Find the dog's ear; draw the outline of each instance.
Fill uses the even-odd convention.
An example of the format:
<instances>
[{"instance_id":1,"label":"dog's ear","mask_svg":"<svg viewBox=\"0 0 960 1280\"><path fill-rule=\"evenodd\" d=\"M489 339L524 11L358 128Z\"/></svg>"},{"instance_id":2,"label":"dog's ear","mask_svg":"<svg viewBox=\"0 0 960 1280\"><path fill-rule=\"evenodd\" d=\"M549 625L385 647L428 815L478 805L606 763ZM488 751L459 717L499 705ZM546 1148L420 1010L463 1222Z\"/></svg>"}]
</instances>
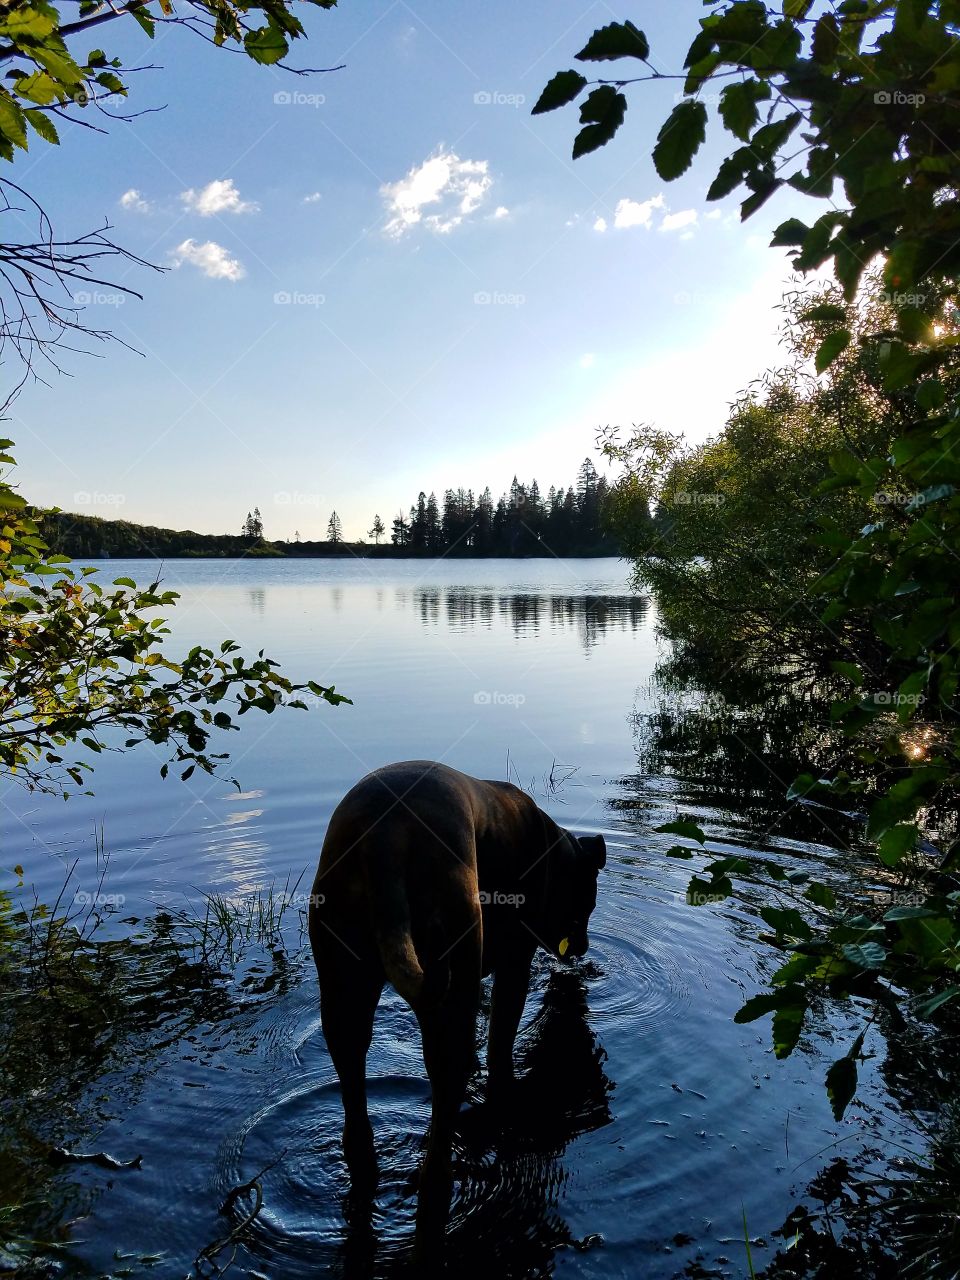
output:
<instances>
[{"instance_id":1,"label":"dog's ear","mask_svg":"<svg viewBox=\"0 0 960 1280\"><path fill-rule=\"evenodd\" d=\"M603 836L599 835L580 837L579 841L582 848L587 852L599 872L606 864L606 848Z\"/></svg>"}]
</instances>

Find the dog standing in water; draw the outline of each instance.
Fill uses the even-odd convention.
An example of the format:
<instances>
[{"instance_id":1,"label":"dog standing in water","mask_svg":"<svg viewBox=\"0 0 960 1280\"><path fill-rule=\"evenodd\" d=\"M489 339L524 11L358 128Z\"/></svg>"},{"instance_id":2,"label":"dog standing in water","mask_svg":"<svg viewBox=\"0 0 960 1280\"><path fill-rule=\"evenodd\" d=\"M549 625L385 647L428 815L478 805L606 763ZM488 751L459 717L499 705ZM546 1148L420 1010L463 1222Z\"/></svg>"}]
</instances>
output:
<instances>
[{"instance_id":1,"label":"dog standing in water","mask_svg":"<svg viewBox=\"0 0 960 1280\"><path fill-rule=\"evenodd\" d=\"M455 1122L475 1060L475 1034L482 976L494 974L487 1060L490 1093L500 1093L513 1079L513 1048L528 989L532 959L539 946L557 956L583 956L588 946L587 924L596 902L598 874L606 859L603 836L577 837L560 827L521 790L509 783L478 780L436 762L412 761L385 766L368 775L349 791L331 816L311 896L309 933L319 979L323 1033L340 1082L344 1111L343 1150L354 1188L371 1193L377 1181L377 1161L367 1108L365 1070L375 1011L387 980L414 1010L421 1030L424 1060L432 1089L432 1118L420 1179L417 1213L417 1251L443 1231L452 1193L451 1143Z\"/></svg>"}]
</instances>

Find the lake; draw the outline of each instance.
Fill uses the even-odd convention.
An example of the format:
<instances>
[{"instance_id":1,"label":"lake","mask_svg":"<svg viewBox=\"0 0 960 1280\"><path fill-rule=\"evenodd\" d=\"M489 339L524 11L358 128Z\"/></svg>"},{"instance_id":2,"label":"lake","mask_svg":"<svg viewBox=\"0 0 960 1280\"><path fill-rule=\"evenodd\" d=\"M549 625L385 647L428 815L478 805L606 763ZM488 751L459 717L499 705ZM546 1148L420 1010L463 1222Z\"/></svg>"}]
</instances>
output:
<instances>
[{"instance_id":1,"label":"lake","mask_svg":"<svg viewBox=\"0 0 960 1280\"><path fill-rule=\"evenodd\" d=\"M564 827L604 835L609 850L586 959L573 967L539 957L518 1046L522 1102L510 1124L496 1125L484 1109L481 1075L463 1119L449 1247L463 1274L647 1277L747 1275L747 1244L758 1272L787 1241L773 1234L838 1151L861 1168L880 1167L892 1151L924 1146L905 1114L901 1070L879 1024L868 1033L861 1091L842 1124L834 1121L822 1083L827 1066L849 1046L864 1018L851 1004L781 1063L773 1057L768 1018L741 1027L732 1015L783 959L775 949L748 945L761 927L749 900L691 907L684 894L694 863L666 857L674 838L653 830L683 812L702 823L714 852L756 851L840 885L858 863L856 824L840 832L809 806L786 802L778 769L746 735L721 771L670 747L669 726L707 713L671 698L653 679L659 652L654 605L630 592L627 565L614 560L400 561L338 560L174 561L163 567L163 582L183 595L173 618L172 654L228 637L280 660L287 675L335 684L354 704L243 717L228 770L240 786L202 775L161 781L152 747L99 757L93 796L59 801L5 785L2 795L3 870L21 863L29 892L52 904L72 867L66 899L102 905L102 935L114 939L124 1005L97 1043L64 1053L90 1070L33 1117L45 1141L143 1163L121 1171L70 1162L52 1180L66 1251L56 1275L187 1274L199 1252L245 1216L217 1212L229 1189L262 1172L263 1205L237 1255L237 1274L292 1279L328 1273L390 1275L411 1245L416 1169L430 1101L413 1015L391 991L384 992L368 1064L371 1110L383 1175L372 1232L349 1226L336 1082L320 1033L315 974L300 933L301 913L331 810L365 772L395 759L433 758L475 775L522 784ZM214 964L206 951L160 970L172 919L204 914L207 893L242 911L272 888L292 895L279 929L284 945L244 946L234 937ZM148 561L100 563L101 578L150 576ZM744 761L757 783L742 784Z\"/></svg>"}]
</instances>

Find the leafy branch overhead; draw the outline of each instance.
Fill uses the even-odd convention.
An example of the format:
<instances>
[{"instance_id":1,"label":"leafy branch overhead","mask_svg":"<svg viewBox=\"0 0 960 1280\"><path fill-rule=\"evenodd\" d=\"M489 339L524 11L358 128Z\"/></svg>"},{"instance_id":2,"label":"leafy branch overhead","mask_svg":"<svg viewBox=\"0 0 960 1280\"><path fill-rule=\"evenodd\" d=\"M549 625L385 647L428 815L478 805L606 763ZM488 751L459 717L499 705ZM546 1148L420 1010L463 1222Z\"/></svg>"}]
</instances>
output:
<instances>
[{"instance_id":1,"label":"leafy branch overhead","mask_svg":"<svg viewBox=\"0 0 960 1280\"><path fill-rule=\"evenodd\" d=\"M58 9L46 0L11 0L0 14L0 63L11 64L0 90L0 157L12 161L17 149L28 150L31 132L50 144L61 141L52 116L83 118L77 113L110 97L127 98L129 90L119 60L98 48L88 49L96 31L105 22L117 20L136 23L151 40L158 24L179 25L220 46L236 46L259 64L281 63L287 55L292 41L303 36L305 30L286 0L188 0L175 11L171 0L131 0L118 6L96 0L81 0L77 19L65 23ZM328 10L337 0L306 0Z\"/></svg>"},{"instance_id":2,"label":"leafy branch overhead","mask_svg":"<svg viewBox=\"0 0 960 1280\"><path fill-rule=\"evenodd\" d=\"M701 21L680 73L669 77L650 65L648 39L629 20L599 28L576 56L583 63L627 60L623 77L591 82L577 70L561 71L547 85L533 109L535 115L567 105L587 91L573 153L577 157L607 144L623 123L627 106L623 88L640 80L682 79L684 96L665 119L652 155L658 174L668 182L686 173L705 140L710 111L699 96L704 86L720 84L715 116L738 145L723 159L707 197L715 201L745 187L740 216L748 218L782 187L825 200L841 190L848 207L832 209L809 225L796 219L782 225L773 243L789 245L799 270L816 269L831 260L848 299L853 298L864 270L876 253L886 254L888 285L905 293L932 270L947 277L960 271L960 242L954 233L960 177L956 106L960 82L959 6L955 3L932 5L911 0L848 0L819 14L805 0L787 0L778 13L757 0L716 5ZM904 314L900 333L913 338L923 315ZM631 72L638 61L647 69L643 75Z\"/></svg>"},{"instance_id":3,"label":"leafy branch overhead","mask_svg":"<svg viewBox=\"0 0 960 1280\"><path fill-rule=\"evenodd\" d=\"M833 5L787 0L774 9L757 0L709 3L677 77L654 68L643 34L628 22L600 28L576 57L582 62L627 60L621 78L592 80L573 70L554 76L535 107L537 113L581 103L575 156L608 143L625 120L628 84L681 78L684 93L661 126L651 158L660 177L669 182L688 172L716 121L732 142L707 190L711 202L740 191L743 220L785 190L827 207L780 223L772 239L804 274L831 264L837 283L814 300L797 297L792 329L798 355L792 374L770 374L764 395L745 395L718 438L690 450L641 427L623 444L610 429L603 449L625 469L612 494L642 582L654 584L672 638L704 652L720 649L739 628L739 645L772 679L829 681L831 729L847 741L856 773L803 774L785 796L793 804L855 796L867 811L864 833L884 878L913 887L917 901L885 911L869 903L860 915L843 914L827 885L809 885L795 908L779 902L758 912L789 959L737 1018L743 1022L772 1011L775 1052L785 1057L799 1040L809 1010L828 997L883 1003L928 1019L960 993L960 829L960 575L960 133L960 3L956 0L843 0ZM772 896L793 890L781 871L723 858L707 864L690 882L691 902L710 903L731 895L736 878L777 880ZM838 1118L853 1095L868 1024L827 1073L827 1091ZM657 500L653 526L630 525L637 498ZM687 510L672 499L692 491L716 501ZM678 823L669 832L703 843L707 837ZM691 858L699 851L678 843L668 856Z\"/></svg>"}]
</instances>

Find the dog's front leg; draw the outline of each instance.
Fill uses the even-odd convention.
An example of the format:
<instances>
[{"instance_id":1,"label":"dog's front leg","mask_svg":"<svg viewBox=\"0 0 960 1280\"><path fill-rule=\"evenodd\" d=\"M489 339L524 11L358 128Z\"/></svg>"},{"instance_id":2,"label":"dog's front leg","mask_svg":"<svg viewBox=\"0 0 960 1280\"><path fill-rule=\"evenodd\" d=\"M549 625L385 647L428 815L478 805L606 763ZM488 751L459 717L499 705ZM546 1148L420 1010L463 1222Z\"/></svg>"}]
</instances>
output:
<instances>
[{"instance_id":1,"label":"dog's front leg","mask_svg":"<svg viewBox=\"0 0 960 1280\"><path fill-rule=\"evenodd\" d=\"M513 1052L515 1040L528 992L532 955L524 953L509 956L495 969L488 1046L488 1085L491 1094L502 1093L514 1080Z\"/></svg>"}]
</instances>

